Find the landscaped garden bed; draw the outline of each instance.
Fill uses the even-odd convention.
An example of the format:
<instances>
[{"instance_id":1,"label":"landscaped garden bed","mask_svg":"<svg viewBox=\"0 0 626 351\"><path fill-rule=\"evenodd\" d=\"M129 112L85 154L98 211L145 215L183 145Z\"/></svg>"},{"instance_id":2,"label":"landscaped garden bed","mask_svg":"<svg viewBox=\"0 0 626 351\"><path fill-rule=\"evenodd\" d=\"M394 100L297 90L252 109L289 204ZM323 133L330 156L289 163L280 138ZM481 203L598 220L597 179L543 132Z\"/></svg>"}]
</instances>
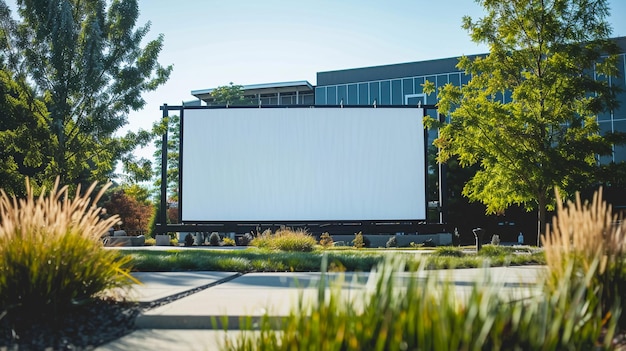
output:
<instances>
[{"instance_id":1,"label":"landscaped garden bed","mask_svg":"<svg viewBox=\"0 0 626 351\"><path fill-rule=\"evenodd\" d=\"M521 255L519 248L492 248L486 244L478 254L452 247L443 247L432 250L366 249L343 248L337 249L324 249L320 248L307 252L260 249L255 247L233 250L214 250L187 248L175 248L168 250L120 250L120 255L132 257L134 271L219 271L252 272L301 271L319 271L323 255L327 256L332 270L345 271L368 271L384 260L384 258L391 255L402 258L411 265L416 266L423 262L427 269L463 268L475 268L484 266L523 265L545 264L545 258L542 251L526 249Z\"/></svg>"}]
</instances>

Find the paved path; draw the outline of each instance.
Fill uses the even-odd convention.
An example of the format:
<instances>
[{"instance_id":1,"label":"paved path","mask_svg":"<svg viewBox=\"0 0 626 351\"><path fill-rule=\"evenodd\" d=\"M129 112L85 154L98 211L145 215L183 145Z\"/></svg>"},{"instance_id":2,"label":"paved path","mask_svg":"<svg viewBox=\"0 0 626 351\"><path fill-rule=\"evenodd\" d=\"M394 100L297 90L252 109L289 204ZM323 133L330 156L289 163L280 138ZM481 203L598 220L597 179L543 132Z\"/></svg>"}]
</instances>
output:
<instances>
[{"instance_id":1,"label":"paved path","mask_svg":"<svg viewBox=\"0 0 626 351\"><path fill-rule=\"evenodd\" d=\"M267 313L272 317L286 316L301 296L306 299L313 299L317 296L320 273L256 273L242 274L231 272L169 272L143 273L134 274L143 284L134 286L130 296L145 304L167 301L173 297L178 299L155 308L147 309L139 315L136 321L137 330L126 336L96 349L100 351L130 350L217 350L226 337L235 337L239 332L240 317L246 316L259 317ZM426 275L437 275L438 279L452 281L458 294L462 295L470 291L474 283L486 279L496 284L501 284L502 293L515 299L522 298L538 293L535 284L546 269L541 266L525 266L521 267L497 267L485 269L432 270L419 273L424 279ZM359 295L368 285L369 273L345 273L341 296L349 299ZM340 274L330 274L327 287L340 278ZM400 281L409 275L399 274ZM228 325L221 325L225 319Z\"/></svg>"}]
</instances>

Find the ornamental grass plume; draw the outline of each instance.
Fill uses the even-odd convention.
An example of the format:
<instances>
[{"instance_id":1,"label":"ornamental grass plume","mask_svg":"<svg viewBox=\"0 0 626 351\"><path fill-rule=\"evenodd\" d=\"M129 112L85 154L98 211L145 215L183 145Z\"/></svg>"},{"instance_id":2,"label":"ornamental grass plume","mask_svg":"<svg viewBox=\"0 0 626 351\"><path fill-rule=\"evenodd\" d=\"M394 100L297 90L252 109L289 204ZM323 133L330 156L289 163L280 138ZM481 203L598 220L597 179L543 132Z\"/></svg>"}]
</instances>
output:
<instances>
[{"instance_id":1,"label":"ornamental grass plume","mask_svg":"<svg viewBox=\"0 0 626 351\"><path fill-rule=\"evenodd\" d=\"M289 228L283 228L285 229L280 229L273 233L269 229L260 234L250 242L250 245L262 248L285 251L304 252L308 252L313 251L317 242L314 237L309 234L306 230L293 230Z\"/></svg>"},{"instance_id":2,"label":"ornamental grass plume","mask_svg":"<svg viewBox=\"0 0 626 351\"><path fill-rule=\"evenodd\" d=\"M557 201L557 212L546 235L542 237L547 265L549 266L551 288L556 289L562 284L567 268L573 265L578 272L578 277L587 274L594 266L594 261L599 263L588 288L595 292L600 298L602 308L605 313L609 313L612 307L617 307L621 310L620 292L626 285L626 225L617 214L613 214L612 207L602 200L602 188L594 194L591 203L582 201L578 192L574 202L570 201L565 204L561 201ZM620 320L620 328L626 328L626 314L622 313ZM560 199L558 192L556 198Z\"/></svg>"},{"instance_id":3,"label":"ornamental grass plume","mask_svg":"<svg viewBox=\"0 0 626 351\"><path fill-rule=\"evenodd\" d=\"M130 257L123 257L115 250L104 250L101 240L102 235L120 219L115 215L105 219L100 219L101 209L96 204L110 184L105 185L92 199L95 182L83 194L79 184L75 196L71 197L66 186L59 188L59 178L48 195L45 188L37 198L27 180L27 196L21 200L10 196L0 189L0 312L7 312L9 317L26 315L35 318L47 315L55 316L74 304L86 302L108 289L128 287L134 280L130 275Z\"/></svg>"},{"instance_id":4,"label":"ornamental grass plume","mask_svg":"<svg viewBox=\"0 0 626 351\"><path fill-rule=\"evenodd\" d=\"M281 318L279 324L266 313L258 323L258 330L253 333L245 329L225 336L221 349L231 351L286 350L363 351L409 350L466 351L491 350L536 350L547 351L570 350L609 350L614 325L607 327L603 338L603 322L597 311L597 301L586 287L592 274L574 278L571 266L564 272L565 280L559 289L545 295L523 290L504 292L505 283L494 280L485 269L483 276L469 286L459 288L450 276L441 278L436 274L429 274L421 265L416 272L407 272L405 262L397 257L390 256L372 271L365 286L347 285L341 275L331 284L325 273L326 262L322 262L322 274L319 281L317 299L306 298L302 293L288 316ZM252 317L243 318L244 327L253 328ZM543 280L539 280L537 288L542 288ZM594 262L591 271L598 265Z\"/></svg>"}]
</instances>

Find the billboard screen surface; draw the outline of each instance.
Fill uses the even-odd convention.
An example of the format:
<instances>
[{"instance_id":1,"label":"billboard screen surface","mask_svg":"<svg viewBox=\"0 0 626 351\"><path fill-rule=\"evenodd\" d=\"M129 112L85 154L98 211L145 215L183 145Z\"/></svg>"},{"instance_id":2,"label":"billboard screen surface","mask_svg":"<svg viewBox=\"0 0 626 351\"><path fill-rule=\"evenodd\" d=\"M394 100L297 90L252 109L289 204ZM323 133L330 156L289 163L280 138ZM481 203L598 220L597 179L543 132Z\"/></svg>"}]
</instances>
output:
<instances>
[{"instance_id":1,"label":"billboard screen surface","mask_svg":"<svg viewBox=\"0 0 626 351\"><path fill-rule=\"evenodd\" d=\"M257 221L261 222L290 221L369 221L418 220L426 218L424 129L422 125L423 108L347 108L262 108L184 109L182 120L181 218L185 222Z\"/></svg>"}]
</instances>

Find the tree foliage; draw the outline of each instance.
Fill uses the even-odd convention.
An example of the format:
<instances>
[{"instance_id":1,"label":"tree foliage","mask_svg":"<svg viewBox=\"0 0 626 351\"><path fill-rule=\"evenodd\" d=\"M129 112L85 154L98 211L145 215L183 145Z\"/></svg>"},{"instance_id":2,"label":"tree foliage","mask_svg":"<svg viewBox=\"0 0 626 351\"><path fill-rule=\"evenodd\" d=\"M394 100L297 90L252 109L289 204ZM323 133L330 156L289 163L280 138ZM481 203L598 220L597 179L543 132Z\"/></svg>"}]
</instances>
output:
<instances>
[{"instance_id":1,"label":"tree foliage","mask_svg":"<svg viewBox=\"0 0 626 351\"><path fill-rule=\"evenodd\" d=\"M153 125L153 130L155 135L162 136L167 132L168 137L167 142L166 175L166 203L178 200L179 186L179 157L180 135L180 117L175 115L164 118ZM161 220L161 186L162 180L161 176L162 168L162 147L163 143L162 138L158 137L154 142L155 148L154 157L156 167L152 173L156 176L154 184L156 191L154 195L155 203L155 210L149 224L149 231L154 234L157 223L176 223L178 218L177 213L172 214L172 209L165 209L167 219ZM172 215L177 220L171 221Z\"/></svg>"},{"instance_id":2,"label":"tree foliage","mask_svg":"<svg viewBox=\"0 0 626 351\"><path fill-rule=\"evenodd\" d=\"M210 94L213 99L212 104L217 105L245 105L247 101L244 99L243 86L233 84L233 81L228 84L230 85L220 86L212 90Z\"/></svg>"},{"instance_id":3,"label":"tree foliage","mask_svg":"<svg viewBox=\"0 0 626 351\"><path fill-rule=\"evenodd\" d=\"M151 204L150 194L150 190L146 187L135 183L127 183L129 184L122 184L121 188L126 195L134 199L140 203L145 204Z\"/></svg>"},{"instance_id":4,"label":"tree foliage","mask_svg":"<svg viewBox=\"0 0 626 351\"><path fill-rule=\"evenodd\" d=\"M152 204L146 201L141 201L129 194L135 194L137 189L131 188L120 188L114 191L104 206L109 214L115 214L119 216L122 223L121 227L125 229L129 234L136 233L144 234L148 232L148 228L149 222L154 210L154 208Z\"/></svg>"},{"instance_id":5,"label":"tree foliage","mask_svg":"<svg viewBox=\"0 0 626 351\"><path fill-rule=\"evenodd\" d=\"M24 82L14 81L10 73L5 70L0 70L0 110L2 114L0 121L0 188L10 195L21 196L26 195L25 178L29 177L32 183L51 186L52 182L45 182L45 179L53 180L52 171L49 166L47 155L55 144L50 135L48 114L43 102L35 98ZM39 189L33 189L37 194Z\"/></svg>"},{"instance_id":6,"label":"tree foliage","mask_svg":"<svg viewBox=\"0 0 626 351\"><path fill-rule=\"evenodd\" d=\"M167 144L167 192L168 200L178 201L179 179L179 157L180 135L180 117L175 115L165 118L154 125L153 129L157 135L162 135L167 131L168 135ZM162 139L159 138L155 140L156 151L154 153L156 168L153 172L157 175L155 183L156 189L160 189L161 184L162 152ZM160 190L159 190L156 197L160 199Z\"/></svg>"},{"instance_id":7,"label":"tree foliage","mask_svg":"<svg viewBox=\"0 0 626 351\"><path fill-rule=\"evenodd\" d=\"M606 21L609 11L605 0L519 0L511 1L479 0L487 14L477 22L466 16L463 26L470 33L472 41L489 45L489 55L470 58L462 56L457 66L472 78L463 86L446 85L438 89L439 111L450 114L450 122L440 125L440 137L434 142L440 149L439 162L454 158L464 167L476 165L480 168L464 187L463 194L471 200L485 203L488 213L499 213L515 203L539 210L540 231L545 223L545 210L554 203L553 188L558 187L566 194L579 190L597 179L599 167L596 156L611 154L610 139L600 135L596 117L598 113L616 107L615 88L605 79L594 79L593 72L599 77L617 76L616 63L617 46L609 38L612 29ZM434 85L427 81L424 91L433 92ZM435 119L427 119L427 124L438 125Z\"/></svg>"},{"instance_id":8,"label":"tree foliage","mask_svg":"<svg viewBox=\"0 0 626 351\"><path fill-rule=\"evenodd\" d=\"M121 161L128 171L146 169L145 162L138 167L132 153L136 146L148 143L152 137L148 131L130 132L123 136L116 135L126 125L129 111L141 109L145 104L142 93L154 90L168 79L172 67L163 67L156 61L164 40L162 35L142 46L142 42L148 33L150 24L136 28L139 11L136 0L61 0L57 1L35 0L17 0L18 21L12 19L4 2L0 2L0 14L2 18L2 50L0 56L5 67L32 86L35 95L41 98L47 109L46 122L54 146L45 157L50 174L60 175L62 184L73 184L95 180L105 180L112 176L117 162Z\"/></svg>"}]
</instances>

